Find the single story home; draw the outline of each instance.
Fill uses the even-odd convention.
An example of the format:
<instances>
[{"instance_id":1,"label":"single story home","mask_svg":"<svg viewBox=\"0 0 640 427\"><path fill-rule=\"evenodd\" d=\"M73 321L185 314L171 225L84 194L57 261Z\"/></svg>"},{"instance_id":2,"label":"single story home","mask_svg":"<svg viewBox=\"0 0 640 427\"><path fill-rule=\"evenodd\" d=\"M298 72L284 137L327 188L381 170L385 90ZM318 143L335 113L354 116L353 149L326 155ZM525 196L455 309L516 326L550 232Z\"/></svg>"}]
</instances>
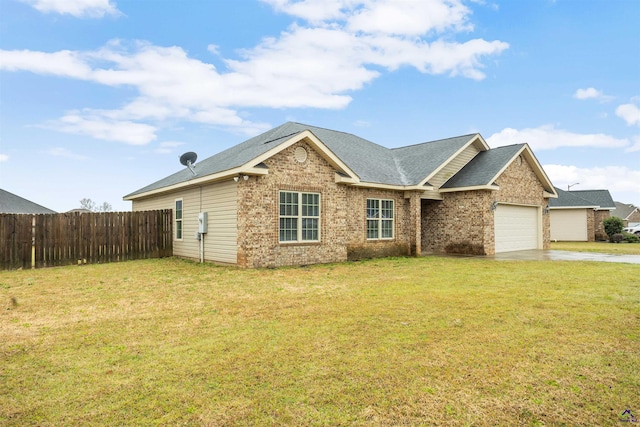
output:
<instances>
[{"instance_id":1,"label":"single story home","mask_svg":"<svg viewBox=\"0 0 640 427\"><path fill-rule=\"evenodd\" d=\"M0 189L0 213L15 214L55 214L56 212L33 202L2 189Z\"/></svg>"},{"instance_id":2,"label":"single story home","mask_svg":"<svg viewBox=\"0 0 640 427\"><path fill-rule=\"evenodd\" d=\"M611 211L611 216L621 218L625 227L638 226L640 225L640 209L632 204L626 204L619 202L615 202L615 209Z\"/></svg>"},{"instance_id":3,"label":"single story home","mask_svg":"<svg viewBox=\"0 0 640 427\"><path fill-rule=\"evenodd\" d=\"M549 205L551 222L551 241L587 241L606 240L607 238L604 228L603 221L611 215L611 211L616 208L614 202L608 190L589 190L567 191L556 188L557 198L550 201Z\"/></svg>"},{"instance_id":4,"label":"single story home","mask_svg":"<svg viewBox=\"0 0 640 427\"><path fill-rule=\"evenodd\" d=\"M556 191L528 144L518 144L491 149L479 133L390 149L351 134L298 123L288 122L175 173L125 196L135 210L174 209L174 255L237 265L244 267L270 267L336 262L372 257L415 255L426 253L452 253L492 255L498 252L548 248L550 243L548 206L550 198L558 197Z\"/></svg>"}]
</instances>

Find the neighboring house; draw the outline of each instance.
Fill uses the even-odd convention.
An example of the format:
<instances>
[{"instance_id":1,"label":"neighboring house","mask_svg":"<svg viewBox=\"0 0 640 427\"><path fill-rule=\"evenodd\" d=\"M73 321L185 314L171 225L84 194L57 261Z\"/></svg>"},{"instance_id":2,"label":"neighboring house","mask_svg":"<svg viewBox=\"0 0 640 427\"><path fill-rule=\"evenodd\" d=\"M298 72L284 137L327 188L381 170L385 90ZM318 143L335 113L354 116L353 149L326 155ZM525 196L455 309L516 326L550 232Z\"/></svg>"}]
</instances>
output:
<instances>
[{"instance_id":1,"label":"neighboring house","mask_svg":"<svg viewBox=\"0 0 640 427\"><path fill-rule=\"evenodd\" d=\"M640 209L632 204L626 204L618 202L614 202L616 208L611 211L611 215L622 219L625 227L630 226L636 226L640 225Z\"/></svg>"},{"instance_id":2,"label":"neighboring house","mask_svg":"<svg viewBox=\"0 0 640 427\"><path fill-rule=\"evenodd\" d=\"M0 189L0 213L19 214L53 214L57 212L30 201L7 191Z\"/></svg>"},{"instance_id":3,"label":"neighboring house","mask_svg":"<svg viewBox=\"0 0 640 427\"><path fill-rule=\"evenodd\" d=\"M334 262L372 257L415 255L426 253L457 253L491 255L504 251L548 248L550 243L548 201L558 194L528 145L522 144L490 149L480 134L474 134L392 149L386 148L351 134L289 122L197 163L192 171L187 168L127 195L123 199L133 201L133 210L174 209L174 255L233 264L245 267L269 267ZM201 211L208 214L204 241L197 240L198 218Z\"/></svg>"},{"instance_id":4,"label":"neighboring house","mask_svg":"<svg viewBox=\"0 0 640 427\"><path fill-rule=\"evenodd\" d=\"M551 223L551 241L587 241L606 240L607 236L604 230L603 220L611 216L611 211L616 208L614 202L608 190L590 190L566 191L556 188L558 198L551 200L549 204Z\"/></svg>"}]
</instances>

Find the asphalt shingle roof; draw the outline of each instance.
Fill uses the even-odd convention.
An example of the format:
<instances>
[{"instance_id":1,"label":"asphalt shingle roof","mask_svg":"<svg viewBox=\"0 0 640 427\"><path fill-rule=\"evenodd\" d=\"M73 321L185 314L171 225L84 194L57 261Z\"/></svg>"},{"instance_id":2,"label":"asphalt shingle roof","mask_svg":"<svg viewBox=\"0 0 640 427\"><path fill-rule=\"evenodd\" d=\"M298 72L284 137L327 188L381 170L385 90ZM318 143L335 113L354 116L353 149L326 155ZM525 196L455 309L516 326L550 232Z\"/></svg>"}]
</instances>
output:
<instances>
[{"instance_id":1,"label":"asphalt shingle roof","mask_svg":"<svg viewBox=\"0 0 640 427\"><path fill-rule=\"evenodd\" d=\"M306 130L310 131L317 137L364 182L394 185L416 185L431 173L473 138L476 134L462 136L393 149L387 148L352 134L293 122L288 122L273 129L196 163L197 177L185 168L124 197L128 197L232 169L243 165L296 135Z\"/></svg>"},{"instance_id":2,"label":"asphalt shingle roof","mask_svg":"<svg viewBox=\"0 0 640 427\"><path fill-rule=\"evenodd\" d=\"M609 208L615 208L615 204L608 190L592 190L566 191L556 187L556 191L558 194L558 198L549 200L549 207L554 208L558 208L563 207L567 208L572 207L593 207L606 209Z\"/></svg>"},{"instance_id":3,"label":"asphalt shingle roof","mask_svg":"<svg viewBox=\"0 0 640 427\"><path fill-rule=\"evenodd\" d=\"M614 216L618 217L622 219L625 219L631 215L637 208L637 207L631 204L626 204L619 202L614 202L616 207L616 209L612 211L611 210L611 215Z\"/></svg>"},{"instance_id":4,"label":"asphalt shingle roof","mask_svg":"<svg viewBox=\"0 0 640 427\"><path fill-rule=\"evenodd\" d=\"M581 197L596 204L601 208L607 208L614 209L616 206L608 190L583 190L571 191L580 197Z\"/></svg>"},{"instance_id":5,"label":"asphalt shingle roof","mask_svg":"<svg viewBox=\"0 0 640 427\"><path fill-rule=\"evenodd\" d=\"M196 177L186 168L127 195L126 198L214 174L222 173L243 166L298 134L308 130L312 133L363 182L402 186L414 186L419 184L439 168L456 153L480 135L472 134L391 149L387 148L352 134L293 122L288 122L203 160L195 164ZM444 184L442 188L448 189L491 185L499 173L526 144L517 144L479 152L466 166Z\"/></svg>"},{"instance_id":6,"label":"asphalt shingle roof","mask_svg":"<svg viewBox=\"0 0 640 427\"><path fill-rule=\"evenodd\" d=\"M57 212L30 201L0 188L0 213L21 214L53 214Z\"/></svg>"},{"instance_id":7,"label":"asphalt shingle roof","mask_svg":"<svg viewBox=\"0 0 640 427\"><path fill-rule=\"evenodd\" d=\"M495 148L487 151L483 151L479 153L456 174L449 179L441 188L452 188L469 187L491 185L498 174L513 158L522 148L525 144L512 145Z\"/></svg>"}]
</instances>

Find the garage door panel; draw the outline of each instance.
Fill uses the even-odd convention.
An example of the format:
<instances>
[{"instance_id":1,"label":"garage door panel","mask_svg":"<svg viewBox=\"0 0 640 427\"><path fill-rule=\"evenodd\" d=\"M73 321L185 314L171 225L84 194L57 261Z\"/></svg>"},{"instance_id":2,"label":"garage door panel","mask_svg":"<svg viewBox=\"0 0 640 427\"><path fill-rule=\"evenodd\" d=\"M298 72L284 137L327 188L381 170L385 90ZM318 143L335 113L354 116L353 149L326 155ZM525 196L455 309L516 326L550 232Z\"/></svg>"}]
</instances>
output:
<instances>
[{"instance_id":1,"label":"garage door panel","mask_svg":"<svg viewBox=\"0 0 640 427\"><path fill-rule=\"evenodd\" d=\"M585 209L573 209L569 210L552 210L550 214L551 240L564 241L587 241L587 214Z\"/></svg>"},{"instance_id":2,"label":"garage door panel","mask_svg":"<svg viewBox=\"0 0 640 427\"><path fill-rule=\"evenodd\" d=\"M541 230L538 217L538 210L536 207L499 204L494 214L495 234L495 249L496 253L511 251L537 249Z\"/></svg>"}]
</instances>

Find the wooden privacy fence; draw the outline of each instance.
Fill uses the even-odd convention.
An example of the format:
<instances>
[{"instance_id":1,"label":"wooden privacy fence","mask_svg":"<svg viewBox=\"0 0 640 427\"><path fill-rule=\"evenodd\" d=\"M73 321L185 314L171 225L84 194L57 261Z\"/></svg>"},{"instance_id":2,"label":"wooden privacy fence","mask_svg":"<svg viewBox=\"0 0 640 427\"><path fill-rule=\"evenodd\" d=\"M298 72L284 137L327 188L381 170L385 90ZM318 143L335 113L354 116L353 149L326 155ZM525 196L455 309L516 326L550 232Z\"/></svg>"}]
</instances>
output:
<instances>
[{"instance_id":1,"label":"wooden privacy fence","mask_svg":"<svg viewBox=\"0 0 640 427\"><path fill-rule=\"evenodd\" d=\"M172 255L172 209L163 210L132 212L41 214L37 215L25 214L0 214L0 269L37 268L72 264L103 263L137 259L166 257Z\"/></svg>"}]
</instances>

